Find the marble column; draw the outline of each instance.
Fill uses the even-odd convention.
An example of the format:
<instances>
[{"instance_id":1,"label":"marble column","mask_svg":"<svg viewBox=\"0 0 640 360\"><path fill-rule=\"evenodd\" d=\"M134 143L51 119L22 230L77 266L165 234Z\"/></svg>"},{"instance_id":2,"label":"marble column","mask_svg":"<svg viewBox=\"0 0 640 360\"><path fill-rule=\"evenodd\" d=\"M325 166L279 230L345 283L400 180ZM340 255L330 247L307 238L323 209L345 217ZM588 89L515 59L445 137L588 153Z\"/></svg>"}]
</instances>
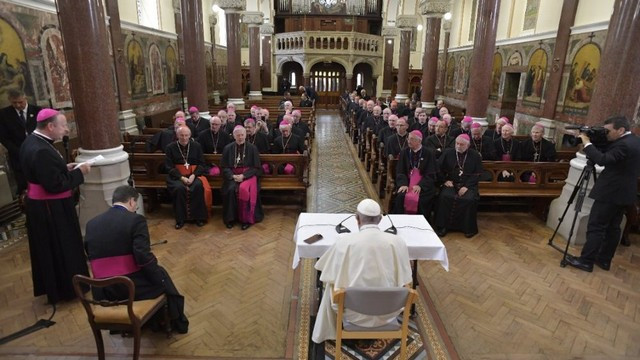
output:
<instances>
[{"instance_id":1,"label":"marble column","mask_svg":"<svg viewBox=\"0 0 640 360\"><path fill-rule=\"evenodd\" d=\"M219 5L225 12L226 16L227 38L227 56L228 102L234 103L238 109L244 109L245 103L243 97L241 63L240 22L241 12L245 9L246 5L245 0L220 0Z\"/></svg>"},{"instance_id":2,"label":"marble column","mask_svg":"<svg viewBox=\"0 0 640 360\"><path fill-rule=\"evenodd\" d=\"M394 49L395 37L398 35L399 31L396 27L383 27L382 34L384 41L384 54L383 77L383 82L381 96L386 99L386 97L391 95L392 91L393 79L393 65Z\"/></svg>"},{"instance_id":3,"label":"marble column","mask_svg":"<svg viewBox=\"0 0 640 360\"><path fill-rule=\"evenodd\" d=\"M574 22L579 0L564 0L558 27L553 55L551 65L550 75L546 83L546 88L544 96L544 105L542 117L551 121L554 119L563 76L565 59L566 59L571 31Z\"/></svg>"},{"instance_id":4,"label":"marble column","mask_svg":"<svg viewBox=\"0 0 640 360\"><path fill-rule=\"evenodd\" d=\"M448 10L449 5L449 1L426 1L422 8L422 14L426 15L426 25L424 31L425 44L422 63L422 86L421 99L422 107L429 112L435 107L435 97L437 78L438 55L440 39L440 32L442 17Z\"/></svg>"},{"instance_id":5,"label":"marble column","mask_svg":"<svg viewBox=\"0 0 640 360\"><path fill-rule=\"evenodd\" d=\"M109 17L109 31L112 49L115 73L119 111L118 115L119 121L119 128L122 133L128 133L136 136L139 133L136 122L136 114L132 111L129 93L129 84L127 70L127 66L125 61L124 40L122 36L121 25L117 0L105 0L106 12Z\"/></svg>"},{"instance_id":6,"label":"marble column","mask_svg":"<svg viewBox=\"0 0 640 360\"><path fill-rule=\"evenodd\" d=\"M440 87L437 92L443 96L444 96L446 87L446 70L448 59L448 50L450 42L451 26L451 20L446 20L442 22L442 27L445 32L444 39L443 56L442 67L440 75Z\"/></svg>"},{"instance_id":7,"label":"marble column","mask_svg":"<svg viewBox=\"0 0 640 360\"><path fill-rule=\"evenodd\" d=\"M624 115L630 122L634 120L640 92L640 47L637 40L640 39L640 0L616 0L614 4L614 10L610 21L603 52L601 57L603 60L599 69L595 84L586 124L591 126L603 124L604 120L615 115Z\"/></svg>"},{"instance_id":8,"label":"marble column","mask_svg":"<svg viewBox=\"0 0 640 360\"><path fill-rule=\"evenodd\" d=\"M250 85L249 100L262 100L262 94L260 56L260 27L263 22L263 12L244 12L242 15L242 22L248 24L249 50L250 74Z\"/></svg>"},{"instance_id":9,"label":"marble column","mask_svg":"<svg viewBox=\"0 0 640 360\"><path fill-rule=\"evenodd\" d=\"M260 31L261 37L262 59L262 85L263 89L271 90L272 88L272 53L271 47L272 41L272 36L274 32L274 25L267 23L261 25Z\"/></svg>"},{"instance_id":10,"label":"marble column","mask_svg":"<svg viewBox=\"0 0 640 360\"><path fill-rule=\"evenodd\" d=\"M487 115L488 97L490 92L492 63L495 50L496 31L498 22L498 15L500 4L500 0L479 0L478 4L473 52L470 67L470 75L468 93L466 104L468 115L485 126L487 125Z\"/></svg>"},{"instance_id":11,"label":"marble column","mask_svg":"<svg viewBox=\"0 0 640 360\"><path fill-rule=\"evenodd\" d=\"M73 102L74 118L77 126L80 143L79 154L75 161L82 162L101 154L105 159L97 162L85 179L84 184L80 186L81 195L79 209L80 224L83 231L88 220L105 211L110 205L111 196L115 188L126 183L129 173L128 154L123 151L118 124L118 115L109 52L109 46L105 15L102 0L88 0L80 2L73 0L57 0L58 18L63 40Z\"/></svg>"},{"instance_id":12,"label":"marble column","mask_svg":"<svg viewBox=\"0 0 640 360\"><path fill-rule=\"evenodd\" d=\"M209 20L211 38L212 48L212 53L211 51L212 59L212 80L214 88L213 91L213 100L216 105L220 104L220 93L218 88L217 69L216 44L216 35L215 28L218 22L216 14L210 15Z\"/></svg>"},{"instance_id":13,"label":"marble column","mask_svg":"<svg viewBox=\"0 0 640 360\"><path fill-rule=\"evenodd\" d=\"M415 17L411 16L399 16L396 21L396 25L400 30L400 46L398 70L397 91L395 98L399 103L403 103L408 98L409 78L408 74L409 70L412 31L416 23Z\"/></svg>"},{"instance_id":14,"label":"marble column","mask_svg":"<svg viewBox=\"0 0 640 360\"><path fill-rule=\"evenodd\" d=\"M204 56L205 52L204 39L204 31L202 5L202 1L181 0L182 10L182 20L183 40L185 51L185 63L184 72L186 76L188 102L189 106L196 106L200 111L202 115L208 115L208 106L206 76L206 68Z\"/></svg>"}]
</instances>

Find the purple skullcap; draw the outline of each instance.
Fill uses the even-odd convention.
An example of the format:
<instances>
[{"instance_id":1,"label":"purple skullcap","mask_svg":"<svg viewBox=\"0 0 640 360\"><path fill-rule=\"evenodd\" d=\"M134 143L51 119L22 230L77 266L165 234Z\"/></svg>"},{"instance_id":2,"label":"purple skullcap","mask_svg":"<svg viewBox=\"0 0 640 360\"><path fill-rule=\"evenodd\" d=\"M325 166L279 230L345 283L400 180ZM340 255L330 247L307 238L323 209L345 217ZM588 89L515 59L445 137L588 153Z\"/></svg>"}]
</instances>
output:
<instances>
[{"instance_id":1,"label":"purple skullcap","mask_svg":"<svg viewBox=\"0 0 640 360\"><path fill-rule=\"evenodd\" d=\"M508 118L504 116L502 117L501 117L497 120L503 120L508 124L510 124L510 122Z\"/></svg>"},{"instance_id":2,"label":"purple skullcap","mask_svg":"<svg viewBox=\"0 0 640 360\"><path fill-rule=\"evenodd\" d=\"M40 122L45 121L52 117L57 115L60 114L59 111L49 108L45 108L41 110L40 110L38 114L37 115L37 122Z\"/></svg>"},{"instance_id":3,"label":"purple skullcap","mask_svg":"<svg viewBox=\"0 0 640 360\"><path fill-rule=\"evenodd\" d=\"M473 122L471 126L472 129L479 128L483 127L482 126L481 124L477 122Z\"/></svg>"},{"instance_id":4,"label":"purple skullcap","mask_svg":"<svg viewBox=\"0 0 640 360\"><path fill-rule=\"evenodd\" d=\"M199 111L197 107L193 106L191 107L190 107L188 111L190 112L188 113L198 113Z\"/></svg>"},{"instance_id":5,"label":"purple skullcap","mask_svg":"<svg viewBox=\"0 0 640 360\"><path fill-rule=\"evenodd\" d=\"M414 130L410 132L410 134L415 136L421 139L423 138L423 133L418 130Z\"/></svg>"},{"instance_id":6,"label":"purple skullcap","mask_svg":"<svg viewBox=\"0 0 640 360\"><path fill-rule=\"evenodd\" d=\"M456 138L460 138L466 141L466 142L470 142L470 138L469 135L465 134L461 134Z\"/></svg>"},{"instance_id":7,"label":"purple skullcap","mask_svg":"<svg viewBox=\"0 0 640 360\"><path fill-rule=\"evenodd\" d=\"M433 124L437 123L437 121L441 120L437 117L431 117L429 121L429 124Z\"/></svg>"},{"instance_id":8,"label":"purple skullcap","mask_svg":"<svg viewBox=\"0 0 640 360\"><path fill-rule=\"evenodd\" d=\"M179 123L177 122L185 123L185 118L181 117L179 117L175 119L174 123Z\"/></svg>"},{"instance_id":9,"label":"purple skullcap","mask_svg":"<svg viewBox=\"0 0 640 360\"><path fill-rule=\"evenodd\" d=\"M464 116L462 121L468 123L469 123L473 122L472 118L469 116Z\"/></svg>"},{"instance_id":10,"label":"purple skullcap","mask_svg":"<svg viewBox=\"0 0 640 360\"><path fill-rule=\"evenodd\" d=\"M288 126L291 124L286 120L283 120L279 125L279 127Z\"/></svg>"}]
</instances>

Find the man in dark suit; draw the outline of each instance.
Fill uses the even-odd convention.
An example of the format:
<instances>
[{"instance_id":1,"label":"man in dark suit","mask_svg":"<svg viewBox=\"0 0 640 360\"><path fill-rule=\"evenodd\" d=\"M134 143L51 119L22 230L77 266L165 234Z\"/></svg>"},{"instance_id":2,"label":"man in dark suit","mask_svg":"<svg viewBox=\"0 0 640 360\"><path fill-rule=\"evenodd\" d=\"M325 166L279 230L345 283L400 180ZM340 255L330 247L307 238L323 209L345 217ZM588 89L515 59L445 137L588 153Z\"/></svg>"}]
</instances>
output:
<instances>
[{"instance_id":1,"label":"man in dark suit","mask_svg":"<svg viewBox=\"0 0 640 360\"><path fill-rule=\"evenodd\" d=\"M150 249L150 238L146 220L143 216L136 213L139 193L132 187L124 185L114 189L112 200L113 207L89 221L86 227L85 245L94 278L102 278L114 276L125 276L131 279L135 285L135 300L153 299L164 293L167 297L172 328L179 333L187 333L189 323L184 313L184 298L177 290L166 270L158 265L157 259ZM105 288L94 288L93 295L96 300L120 300L127 297L127 293L122 288L112 287Z\"/></svg>"},{"instance_id":2,"label":"man in dark suit","mask_svg":"<svg viewBox=\"0 0 640 360\"><path fill-rule=\"evenodd\" d=\"M568 256L567 261L572 266L591 273L594 264L605 270L609 270L612 260L621 237L620 226L624 212L627 206L633 204L637 190L637 180L640 175L640 140L629 131L630 127L629 121L624 117L613 117L606 120L604 126L608 131L606 139L610 142L604 153L593 145L588 136L583 133L579 134L584 144L583 150L587 157L597 164L605 167L597 180L589 196L594 200L587 227L586 242L579 257Z\"/></svg>"},{"instance_id":3,"label":"man in dark suit","mask_svg":"<svg viewBox=\"0 0 640 360\"><path fill-rule=\"evenodd\" d=\"M11 105L0 110L0 143L7 148L9 157L9 164L13 172L17 185L17 194L20 195L26 188L26 182L20 165L19 156L19 150L27 135L32 133L36 126L36 117L41 108L37 106L28 104L27 99L23 91L11 90L8 97Z\"/></svg>"}]
</instances>

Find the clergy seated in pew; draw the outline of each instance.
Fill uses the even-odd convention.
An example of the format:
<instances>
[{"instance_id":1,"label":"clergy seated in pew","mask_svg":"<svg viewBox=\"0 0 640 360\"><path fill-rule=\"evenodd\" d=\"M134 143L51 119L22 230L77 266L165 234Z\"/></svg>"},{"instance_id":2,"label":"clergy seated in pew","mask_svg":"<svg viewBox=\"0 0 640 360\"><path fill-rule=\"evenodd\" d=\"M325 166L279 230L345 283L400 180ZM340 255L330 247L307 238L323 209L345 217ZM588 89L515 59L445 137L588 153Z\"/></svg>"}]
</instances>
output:
<instances>
[{"instance_id":1,"label":"clergy seated in pew","mask_svg":"<svg viewBox=\"0 0 640 360\"><path fill-rule=\"evenodd\" d=\"M483 131L481 123L474 122L471 126L471 139L470 148L476 150L479 154L482 161L496 161L496 153L495 149L494 144L490 137L483 135ZM480 177L480 181L492 181L492 173L484 169Z\"/></svg>"},{"instance_id":2,"label":"clergy seated in pew","mask_svg":"<svg viewBox=\"0 0 640 360\"><path fill-rule=\"evenodd\" d=\"M500 139L502 126L503 126L510 123L508 118L506 117L500 117L495 123L495 128L493 129L487 129L484 134L484 136L490 137L493 142L494 142Z\"/></svg>"},{"instance_id":3,"label":"clergy seated in pew","mask_svg":"<svg viewBox=\"0 0 640 360\"><path fill-rule=\"evenodd\" d=\"M462 134L467 134L470 138L471 136L471 126L473 122L471 117L469 116L465 116L462 120L459 128L452 131L451 130L451 135L454 139L458 136Z\"/></svg>"},{"instance_id":4,"label":"clergy seated in pew","mask_svg":"<svg viewBox=\"0 0 640 360\"><path fill-rule=\"evenodd\" d=\"M441 120L445 121L447 127L447 131L446 134L451 138L454 143L455 141L455 137L454 135L458 132L460 128L460 124L456 121L453 119L452 115L447 113L443 115Z\"/></svg>"},{"instance_id":5,"label":"clergy seated in pew","mask_svg":"<svg viewBox=\"0 0 640 360\"><path fill-rule=\"evenodd\" d=\"M186 126L182 126L177 129L178 141L171 143L166 150L165 170L167 171L167 189L171 195L176 223L174 228L181 229L186 221L194 221L200 227L204 225L208 217L212 202L211 188L205 175L208 171L200 144L191 139L191 130Z\"/></svg>"},{"instance_id":6,"label":"clergy seated in pew","mask_svg":"<svg viewBox=\"0 0 640 360\"><path fill-rule=\"evenodd\" d=\"M242 126L243 122L242 118L237 116L237 113L233 111L227 111L227 118L228 116L227 122L223 130L231 136L236 126Z\"/></svg>"},{"instance_id":7,"label":"clergy seated in pew","mask_svg":"<svg viewBox=\"0 0 640 360\"><path fill-rule=\"evenodd\" d=\"M225 132L226 133L231 137L230 133L232 132L228 131L228 114L226 110L219 110L218 113L218 117L220 118L221 122L221 131Z\"/></svg>"},{"instance_id":8,"label":"clergy seated in pew","mask_svg":"<svg viewBox=\"0 0 640 360\"><path fill-rule=\"evenodd\" d=\"M285 115L290 115L293 110L293 106L291 101L286 101L284 104L284 108L282 113L278 115L275 126L275 128L279 128L280 123L282 122Z\"/></svg>"},{"instance_id":9,"label":"clergy seated in pew","mask_svg":"<svg viewBox=\"0 0 640 360\"><path fill-rule=\"evenodd\" d=\"M266 154L270 152L270 145L268 135L264 132L259 130L256 123L253 119L249 118L250 119L245 120L246 138L246 142L251 144L255 146L260 154ZM267 175L272 173L272 169L271 165L266 162L261 164L262 172L263 174ZM265 122L261 121L257 121L261 126L266 128Z\"/></svg>"},{"instance_id":10,"label":"clergy seated in pew","mask_svg":"<svg viewBox=\"0 0 640 360\"><path fill-rule=\"evenodd\" d=\"M209 120L204 118L200 116L199 109L192 105L189 109L189 113L190 117L186 121L187 126L189 126L191 130L194 137L197 137L201 132L210 128Z\"/></svg>"},{"instance_id":11,"label":"clergy seated in pew","mask_svg":"<svg viewBox=\"0 0 640 360\"><path fill-rule=\"evenodd\" d=\"M374 106L373 108L372 115L368 117L361 127L363 135L368 131L366 130L371 129L375 135L380 131L383 126L384 121L382 115L382 110L380 106Z\"/></svg>"},{"instance_id":12,"label":"clergy seated in pew","mask_svg":"<svg viewBox=\"0 0 640 360\"><path fill-rule=\"evenodd\" d=\"M437 175L437 163L433 151L427 148L422 145L422 132L415 130L408 135L408 147L402 151L399 155L396 171L395 184L397 189L393 207L393 213L400 214L422 214L429 222L433 208L435 193L435 182Z\"/></svg>"},{"instance_id":13,"label":"clergy seated in pew","mask_svg":"<svg viewBox=\"0 0 640 360\"><path fill-rule=\"evenodd\" d=\"M436 159L438 159L444 151L445 149L454 147L454 138L452 138L447 134L448 128L446 121L440 119L436 124L435 130L435 134L426 138L424 138L423 143L424 146L430 149L434 152Z\"/></svg>"},{"instance_id":14,"label":"clergy seated in pew","mask_svg":"<svg viewBox=\"0 0 640 360\"><path fill-rule=\"evenodd\" d=\"M225 146L231 142L232 138L225 132L221 131L222 123L221 119L217 116L213 116L210 121L210 127L200 132L196 140L201 146L203 153L208 154L221 154Z\"/></svg>"},{"instance_id":15,"label":"clergy seated in pew","mask_svg":"<svg viewBox=\"0 0 640 360\"><path fill-rule=\"evenodd\" d=\"M274 139L271 151L274 154L303 154L305 151L304 138L303 138L291 132L291 125L288 121L284 120L279 125L279 131L280 135ZM280 166L277 170L278 174L285 174L289 175L294 174L296 170L293 164L286 164Z\"/></svg>"},{"instance_id":16,"label":"clergy seated in pew","mask_svg":"<svg viewBox=\"0 0 640 360\"><path fill-rule=\"evenodd\" d=\"M174 121L174 125L162 131L155 133L152 138L147 141L146 146L146 152L153 152L160 151L165 152L168 145L175 142L177 139L176 130L182 126L186 126L186 122L184 117L177 117ZM176 116L185 114L182 111L176 112Z\"/></svg>"},{"instance_id":17,"label":"clergy seated in pew","mask_svg":"<svg viewBox=\"0 0 640 360\"><path fill-rule=\"evenodd\" d=\"M396 125L398 120L398 116L392 114L388 116L388 121L387 126L383 126L379 131L377 135L377 136L382 142L385 146L386 149L387 144L385 143L388 138L396 133Z\"/></svg>"},{"instance_id":18,"label":"clergy seated in pew","mask_svg":"<svg viewBox=\"0 0 640 360\"><path fill-rule=\"evenodd\" d=\"M514 129L511 125L507 123L501 127L501 136L498 140L494 141L494 145L496 152L496 159L499 161L520 161L522 154L522 145L519 140L518 140L513 137ZM504 170L498 179L498 181L510 182L514 182L514 174L506 170Z\"/></svg>"},{"instance_id":19,"label":"clergy seated in pew","mask_svg":"<svg viewBox=\"0 0 640 360\"><path fill-rule=\"evenodd\" d=\"M311 131L307 124L301 120L301 114L300 110L293 110L291 114L292 123L292 132L297 135L304 139L307 135L311 135Z\"/></svg>"},{"instance_id":20,"label":"clergy seated in pew","mask_svg":"<svg viewBox=\"0 0 640 360\"><path fill-rule=\"evenodd\" d=\"M260 156L257 148L252 144L246 142L246 129L237 125L233 132L234 141L226 146L223 152L221 163L223 170L223 183L221 192L223 199L223 220L227 228L232 228L235 222L240 222L242 230L246 230L253 224L261 221L264 217L259 193L260 185L258 179L261 169Z\"/></svg>"},{"instance_id":21,"label":"clergy seated in pew","mask_svg":"<svg viewBox=\"0 0 640 360\"><path fill-rule=\"evenodd\" d=\"M536 162L556 162L556 152L554 144L543 138L544 128L541 124L537 124L532 127L530 138L523 142L521 148L521 161ZM537 174L533 172L529 171L521 174L521 180L524 182L536 183Z\"/></svg>"},{"instance_id":22,"label":"clergy seated in pew","mask_svg":"<svg viewBox=\"0 0 640 360\"><path fill-rule=\"evenodd\" d=\"M386 146L384 147L385 151L385 154L388 158L389 154L395 158L398 158L399 154L407 147L408 139L408 126L407 121L403 118L399 118L396 123L396 133L389 136L385 141Z\"/></svg>"},{"instance_id":23,"label":"clergy seated in pew","mask_svg":"<svg viewBox=\"0 0 640 360\"><path fill-rule=\"evenodd\" d=\"M438 199L435 221L437 235L443 237L451 230L458 230L464 233L467 238L473 237L478 233L477 220L477 206L479 197L478 190L478 181L483 169L480 155L476 150L470 149L470 139L468 135L462 134L455 139L455 148L446 149L438 161L440 177L443 182Z\"/></svg>"},{"instance_id":24,"label":"clergy seated in pew","mask_svg":"<svg viewBox=\"0 0 640 360\"><path fill-rule=\"evenodd\" d=\"M356 125L357 125L359 129L363 129L366 123L368 118L373 116L373 111L375 106L375 102L371 100L367 101L366 102L366 106L365 111L362 111L359 116L356 120ZM363 135L366 132L362 131Z\"/></svg>"},{"instance_id":25,"label":"clergy seated in pew","mask_svg":"<svg viewBox=\"0 0 640 360\"><path fill-rule=\"evenodd\" d=\"M416 121L411 126L409 131L417 130L421 132L423 135L423 137L426 137L429 129L429 122L428 120L426 111L423 111L417 114Z\"/></svg>"}]
</instances>

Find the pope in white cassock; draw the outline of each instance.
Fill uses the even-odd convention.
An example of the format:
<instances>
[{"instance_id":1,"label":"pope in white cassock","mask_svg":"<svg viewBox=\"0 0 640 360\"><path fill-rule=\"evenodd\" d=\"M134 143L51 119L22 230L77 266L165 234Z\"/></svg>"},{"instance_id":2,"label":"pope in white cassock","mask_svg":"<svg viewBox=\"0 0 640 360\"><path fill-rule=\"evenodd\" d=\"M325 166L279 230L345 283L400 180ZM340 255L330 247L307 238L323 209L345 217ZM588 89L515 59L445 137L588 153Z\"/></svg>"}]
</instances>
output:
<instances>
[{"instance_id":1,"label":"pope in white cassock","mask_svg":"<svg viewBox=\"0 0 640 360\"><path fill-rule=\"evenodd\" d=\"M412 279L408 250L404 240L399 236L383 232L379 229L378 224L382 218L379 204L372 199L365 199L358 204L356 218L360 231L339 237L335 243L316 263L315 268L322 272L320 279L325 285L325 291L320 304L312 338L314 342L320 343L328 339L336 339L336 305L332 303L330 287L335 289L353 287L400 287L410 283ZM394 320L399 312L381 316L369 316L347 310L344 314L346 320L359 326L366 327L374 327L381 326Z\"/></svg>"}]
</instances>

